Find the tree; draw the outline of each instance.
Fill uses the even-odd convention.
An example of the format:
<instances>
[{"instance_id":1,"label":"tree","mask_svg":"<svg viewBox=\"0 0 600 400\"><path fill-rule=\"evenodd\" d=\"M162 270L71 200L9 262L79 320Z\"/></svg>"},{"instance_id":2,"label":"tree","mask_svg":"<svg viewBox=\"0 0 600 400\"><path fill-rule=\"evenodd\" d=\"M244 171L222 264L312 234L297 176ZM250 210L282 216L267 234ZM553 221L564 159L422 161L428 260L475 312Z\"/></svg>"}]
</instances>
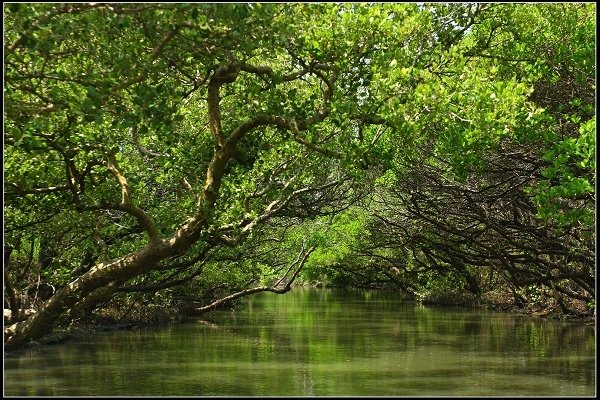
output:
<instances>
[{"instance_id":1,"label":"tree","mask_svg":"<svg viewBox=\"0 0 600 400\"><path fill-rule=\"evenodd\" d=\"M48 332L57 322L90 312L117 293L150 293L188 283L189 295L203 285L209 290L224 288L218 298L253 293L253 286L277 292L287 291L305 264L316 272L318 262L326 263L329 232L346 239L345 233L323 230L323 217L333 217L369 195L375 183L403 175L436 149L427 163L438 167L433 158L443 155L458 177L465 176L505 140L518 140L544 127L543 113L529 97L532 84L552 67L549 63L539 69L514 68L506 53L536 42L534 34L521 41L516 35L526 26L555 12L558 6L520 7L516 5L460 4L437 5L395 4L6 4L5 10L5 249L13 249L4 271L14 322L5 329L5 348L17 347ZM29 284L43 282L58 289L30 315L20 314L19 296ZM589 166L590 127L580 144ZM556 166L562 177L571 167ZM277 258L263 255L275 248ZM576 12L590 14L588 6ZM513 37L514 48L505 44Z\"/></svg>"},{"instance_id":2,"label":"tree","mask_svg":"<svg viewBox=\"0 0 600 400\"><path fill-rule=\"evenodd\" d=\"M414 127L419 149L409 154L399 148L387 173L380 178L367 213L372 216L363 226L368 232L353 253L337 262L339 268L362 274L361 282L385 274L397 286L410 294L443 294L449 291L470 292L476 297L489 290L510 289L517 303L534 302L547 295L566 313L593 314L595 293L594 208L595 155L594 68L595 9L592 5L560 5L545 6L506 5L485 11L486 17L473 24L470 33L448 53L453 67L436 74L433 68L425 69L428 79L418 84L406 106L411 117L404 126L407 130ZM452 12L444 6L432 6L431 11L439 21L445 21ZM424 108L431 112L425 115L418 111ZM576 309L568 303L580 303Z\"/></svg>"},{"instance_id":3,"label":"tree","mask_svg":"<svg viewBox=\"0 0 600 400\"><path fill-rule=\"evenodd\" d=\"M82 310L91 310L129 282L157 271L190 271L212 249L239 244L262 222L306 204L315 204L303 217L320 214L320 203L332 201L324 195L344 186L365 164L385 125L374 101L370 109L364 106L369 86L364 74L386 60L381 50L386 31L370 39L366 34L376 16L389 32L403 16L420 15L415 6L311 5L208 5L12 4L5 7L5 116L6 242L18 255L39 244L42 236L55 253L45 277L61 287L32 316L5 329L5 346L12 349L46 333L62 314L73 317ZM19 280L19 270L9 270L8 280ZM417 29L417 19L408 23L408 29Z\"/></svg>"}]
</instances>

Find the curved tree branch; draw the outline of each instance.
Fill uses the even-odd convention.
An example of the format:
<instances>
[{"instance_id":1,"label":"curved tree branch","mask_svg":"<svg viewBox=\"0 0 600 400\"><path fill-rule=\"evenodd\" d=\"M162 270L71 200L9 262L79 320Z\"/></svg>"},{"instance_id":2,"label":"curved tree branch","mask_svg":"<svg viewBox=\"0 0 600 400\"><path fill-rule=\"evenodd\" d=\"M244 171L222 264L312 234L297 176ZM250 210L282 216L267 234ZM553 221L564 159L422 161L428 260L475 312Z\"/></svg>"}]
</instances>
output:
<instances>
[{"instance_id":1,"label":"curved tree branch","mask_svg":"<svg viewBox=\"0 0 600 400\"><path fill-rule=\"evenodd\" d=\"M194 309L194 312L199 313L204 313L233 300L249 295L266 291L278 294L283 294L291 290L291 286L294 281L302 269L308 257L317 247L313 246L307 250L304 249L304 244L297 258L290 266L284 275L278 280L276 284L271 286L267 285L246 289L235 293L215 301L205 306ZM283 286L279 286L295 264L297 266L294 272L287 282Z\"/></svg>"}]
</instances>

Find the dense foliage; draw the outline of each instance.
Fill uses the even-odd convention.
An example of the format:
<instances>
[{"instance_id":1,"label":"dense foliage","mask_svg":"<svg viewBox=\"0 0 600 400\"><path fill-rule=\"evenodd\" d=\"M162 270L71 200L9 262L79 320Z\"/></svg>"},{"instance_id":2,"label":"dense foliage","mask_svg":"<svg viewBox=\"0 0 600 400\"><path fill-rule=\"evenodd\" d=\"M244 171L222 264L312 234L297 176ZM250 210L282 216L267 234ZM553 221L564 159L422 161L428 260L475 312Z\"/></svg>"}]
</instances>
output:
<instances>
[{"instance_id":1,"label":"dense foliage","mask_svg":"<svg viewBox=\"0 0 600 400\"><path fill-rule=\"evenodd\" d=\"M126 314L148 302L175 311L202 311L255 291L287 292L295 279L349 285L390 284L413 296L455 290L481 294L506 287L520 303L551 296L565 313L594 310L595 262L595 4L580 4L64 4L5 4L4 62L5 308L12 309L11 323L5 331L5 345L13 348L48 332L53 326L94 313L105 303L127 305Z\"/></svg>"}]
</instances>

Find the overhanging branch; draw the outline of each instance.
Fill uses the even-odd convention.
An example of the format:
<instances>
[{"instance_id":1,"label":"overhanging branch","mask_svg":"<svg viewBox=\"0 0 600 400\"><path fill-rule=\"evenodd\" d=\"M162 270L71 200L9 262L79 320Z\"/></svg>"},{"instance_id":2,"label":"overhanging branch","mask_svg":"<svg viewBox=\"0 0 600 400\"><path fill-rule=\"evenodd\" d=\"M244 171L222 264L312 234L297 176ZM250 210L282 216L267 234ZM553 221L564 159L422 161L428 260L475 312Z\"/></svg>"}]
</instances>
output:
<instances>
[{"instance_id":1,"label":"overhanging branch","mask_svg":"<svg viewBox=\"0 0 600 400\"><path fill-rule=\"evenodd\" d=\"M235 293L215 301L205 306L194 309L194 312L199 313L203 313L211 310L223 304L242 297L253 294L266 291L278 294L283 294L291 290L291 285L302 269L308 257L317 247L313 246L307 250L304 249L304 244L297 259L293 262L288 270L280 280L278 280L276 284L271 286L267 285L246 289ZM283 286L278 286L289 272L294 265L297 264L296 269L287 283Z\"/></svg>"}]
</instances>

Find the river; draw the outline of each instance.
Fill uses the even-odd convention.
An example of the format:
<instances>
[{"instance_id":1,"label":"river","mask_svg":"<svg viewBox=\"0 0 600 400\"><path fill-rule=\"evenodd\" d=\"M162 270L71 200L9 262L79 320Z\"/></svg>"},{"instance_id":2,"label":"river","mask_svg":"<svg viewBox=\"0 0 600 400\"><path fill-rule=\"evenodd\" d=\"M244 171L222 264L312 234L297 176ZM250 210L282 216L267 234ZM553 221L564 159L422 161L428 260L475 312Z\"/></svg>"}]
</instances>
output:
<instances>
[{"instance_id":1,"label":"river","mask_svg":"<svg viewBox=\"0 0 600 400\"><path fill-rule=\"evenodd\" d=\"M285 295L262 293L248 298L237 309L208 313L205 319L133 331L108 332L74 338L60 345L33 347L4 356L4 396L562 396L595 396L595 327L574 325L508 313L421 305L384 292L331 289L295 288Z\"/></svg>"}]
</instances>

